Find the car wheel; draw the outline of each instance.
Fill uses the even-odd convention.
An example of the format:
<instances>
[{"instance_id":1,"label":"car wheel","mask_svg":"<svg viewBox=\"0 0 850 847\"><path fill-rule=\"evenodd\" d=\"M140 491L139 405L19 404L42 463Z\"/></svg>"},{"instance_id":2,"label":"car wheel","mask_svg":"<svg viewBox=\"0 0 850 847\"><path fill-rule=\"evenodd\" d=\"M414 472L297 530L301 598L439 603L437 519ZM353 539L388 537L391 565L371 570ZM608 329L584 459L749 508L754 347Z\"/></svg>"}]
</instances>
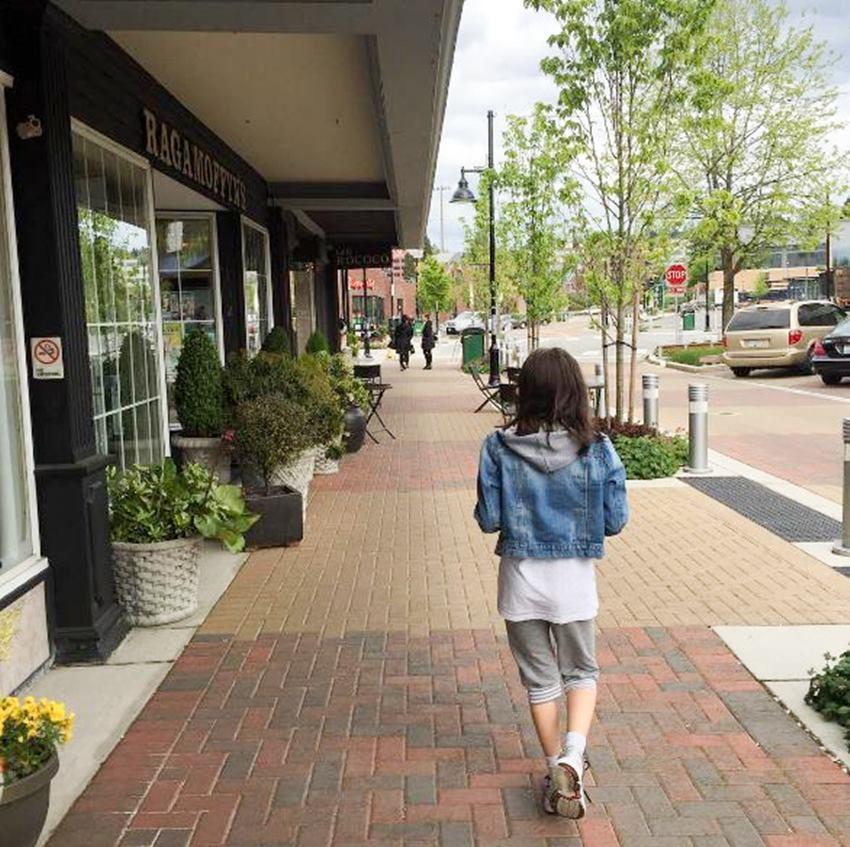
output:
<instances>
[{"instance_id":1,"label":"car wheel","mask_svg":"<svg viewBox=\"0 0 850 847\"><path fill-rule=\"evenodd\" d=\"M734 367L731 369L734 376L738 378L743 378L748 377L751 371L751 368L745 367Z\"/></svg>"},{"instance_id":2,"label":"car wheel","mask_svg":"<svg viewBox=\"0 0 850 847\"><path fill-rule=\"evenodd\" d=\"M802 374L808 375L813 373L812 359L811 350L809 350L804 361L803 361L799 367L799 372Z\"/></svg>"},{"instance_id":3,"label":"car wheel","mask_svg":"<svg viewBox=\"0 0 850 847\"><path fill-rule=\"evenodd\" d=\"M838 385L842 380L842 376L834 374L827 374L825 373L820 375L822 382L826 385L831 386Z\"/></svg>"}]
</instances>

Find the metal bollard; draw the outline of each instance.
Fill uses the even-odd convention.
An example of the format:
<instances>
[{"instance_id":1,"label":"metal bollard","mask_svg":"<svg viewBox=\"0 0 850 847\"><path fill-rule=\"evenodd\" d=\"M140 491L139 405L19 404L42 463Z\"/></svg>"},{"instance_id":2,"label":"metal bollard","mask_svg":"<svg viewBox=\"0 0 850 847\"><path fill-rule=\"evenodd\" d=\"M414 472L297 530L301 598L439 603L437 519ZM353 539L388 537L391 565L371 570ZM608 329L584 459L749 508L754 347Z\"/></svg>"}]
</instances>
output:
<instances>
[{"instance_id":1,"label":"metal bollard","mask_svg":"<svg viewBox=\"0 0 850 847\"><path fill-rule=\"evenodd\" d=\"M833 547L833 553L844 556L850 556L850 418L844 418L842 426L844 450L843 502L842 525L842 538L836 541Z\"/></svg>"},{"instance_id":2,"label":"metal bollard","mask_svg":"<svg viewBox=\"0 0 850 847\"><path fill-rule=\"evenodd\" d=\"M655 374L644 374L642 377L643 401L643 424L657 429L659 417L659 377Z\"/></svg>"},{"instance_id":3,"label":"metal bollard","mask_svg":"<svg viewBox=\"0 0 850 847\"><path fill-rule=\"evenodd\" d=\"M599 418L603 418L607 416L607 410L605 407L604 384L604 375L602 363L597 363L594 365L595 381L598 387L596 393L596 402L595 415Z\"/></svg>"},{"instance_id":4,"label":"metal bollard","mask_svg":"<svg viewBox=\"0 0 850 847\"><path fill-rule=\"evenodd\" d=\"M709 390L707 384L695 384L688 387L689 410L689 464L687 471L691 473L706 473L710 471L708 463L708 400Z\"/></svg>"}]
</instances>

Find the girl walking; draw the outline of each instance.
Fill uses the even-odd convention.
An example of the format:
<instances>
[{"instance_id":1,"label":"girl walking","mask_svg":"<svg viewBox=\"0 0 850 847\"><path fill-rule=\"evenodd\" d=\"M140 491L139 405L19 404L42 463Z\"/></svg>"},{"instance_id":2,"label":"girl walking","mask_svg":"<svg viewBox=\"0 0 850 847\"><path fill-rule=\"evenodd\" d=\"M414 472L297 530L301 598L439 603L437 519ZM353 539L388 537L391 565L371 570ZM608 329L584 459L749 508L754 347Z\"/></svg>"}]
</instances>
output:
<instances>
[{"instance_id":1,"label":"girl walking","mask_svg":"<svg viewBox=\"0 0 850 847\"><path fill-rule=\"evenodd\" d=\"M587 388L576 360L561 348L538 349L528 357L519 375L516 419L508 428L488 435L481 449L475 517L484 533L500 533L495 551L500 556L498 608L506 623L508 641L529 699L531 714L548 767L543 796L544 811L575 819L583 817L587 809L583 781L586 742L595 711L598 668L595 653L595 619L598 607L594 560L602 558L604 538L621 532L628 519L624 468L609 438L594 431L590 416ZM566 694L567 730L562 736L558 702Z\"/></svg>"}]
</instances>

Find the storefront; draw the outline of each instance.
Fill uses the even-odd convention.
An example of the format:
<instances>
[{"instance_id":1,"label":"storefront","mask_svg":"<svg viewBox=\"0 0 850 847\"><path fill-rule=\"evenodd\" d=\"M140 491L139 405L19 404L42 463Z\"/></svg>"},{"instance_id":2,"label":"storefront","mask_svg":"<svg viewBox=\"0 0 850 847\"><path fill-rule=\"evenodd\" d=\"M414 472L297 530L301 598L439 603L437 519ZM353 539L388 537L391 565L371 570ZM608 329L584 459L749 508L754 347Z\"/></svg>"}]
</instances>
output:
<instances>
[{"instance_id":1,"label":"storefront","mask_svg":"<svg viewBox=\"0 0 850 847\"><path fill-rule=\"evenodd\" d=\"M0 117L0 315L3 379L0 385L0 668L0 695L15 688L54 653L60 661L92 661L107 656L128 630L113 591L105 468L158 461L168 454L176 419L170 394L184 337L194 327L208 333L223 359L241 349L254 356L273 327L283 326L294 350L302 351L311 333L320 329L335 347L346 304L337 284L339 243L379 243L384 251L404 239L420 242L428 208L417 198L428 197L460 7L456 0L420 0L410 9L412 30L400 32L397 17L383 3L363 8L363 20L352 23L336 2L308 14L281 7L272 23L264 3L226 4L198 1L190 14L171 20L171 3L136 17L137 3L11 0L0 6ZM440 90L433 112L415 107L409 91L432 94ZM316 110L313 122L290 119L307 102ZM279 85L301 73L305 83L291 86L283 103ZM400 133L416 118L420 131ZM427 25L435 36L418 45ZM338 133L341 113L348 125Z\"/></svg>"}]
</instances>

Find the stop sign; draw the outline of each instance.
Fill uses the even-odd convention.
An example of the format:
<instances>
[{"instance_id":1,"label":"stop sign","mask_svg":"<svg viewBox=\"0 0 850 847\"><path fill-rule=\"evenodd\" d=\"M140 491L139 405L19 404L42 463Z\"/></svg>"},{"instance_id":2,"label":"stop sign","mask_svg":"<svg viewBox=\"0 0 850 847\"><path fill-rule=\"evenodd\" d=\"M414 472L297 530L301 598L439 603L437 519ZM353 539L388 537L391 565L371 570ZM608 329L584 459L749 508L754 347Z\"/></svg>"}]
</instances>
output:
<instances>
[{"instance_id":1,"label":"stop sign","mask_svg":"<svg viewBox=\"0 0 850 847\"><path fill-rule=\"evenodd\" d=\"M673 293L683 293L686 284L688 275L686 266L682 264L677 263L671 265L666 269L665 278L668 289Z\"/></svg>"}]
</instances>

